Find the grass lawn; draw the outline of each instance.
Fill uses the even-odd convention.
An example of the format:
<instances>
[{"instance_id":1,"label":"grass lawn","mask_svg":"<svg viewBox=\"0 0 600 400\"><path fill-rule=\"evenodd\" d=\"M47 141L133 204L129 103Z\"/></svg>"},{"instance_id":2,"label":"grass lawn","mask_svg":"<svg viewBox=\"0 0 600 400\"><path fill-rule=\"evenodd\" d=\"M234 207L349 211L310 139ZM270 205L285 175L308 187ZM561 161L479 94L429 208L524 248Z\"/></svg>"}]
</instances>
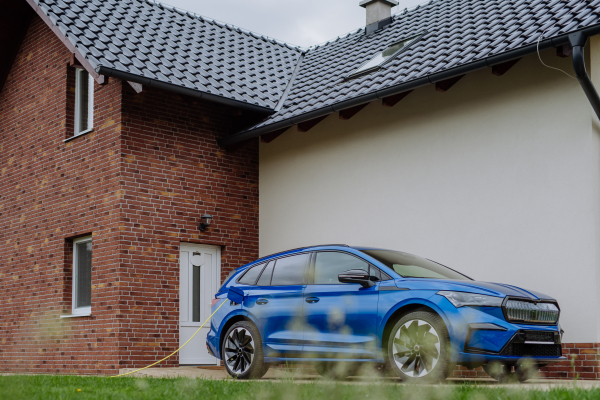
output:
<instances>
[{"instance_id":1,"label":"grass lawn","mask_svg":"<svg viewBox=\"0 0 600 400\"><path fill-rule=\"evenodd\" d=\"M179 378L173 379L108 378L64 376L0 376L0 399L49 399L173 399L179 400L184 399L209 400L213 399L258 400L343 400L390 400L395 399L418 400L456 400L460 399L485 400L508 399L514 400L554 399L558 400L579 399L600 399L600 389L588 390L560 388L549 391L507 388L493 388L471 385L454 386L450 385L421 387L390 384L350 385L346 384L317 382L313 383L275 382L264 381L256 382L217 381Z\"/></svg>"}]
</instances>

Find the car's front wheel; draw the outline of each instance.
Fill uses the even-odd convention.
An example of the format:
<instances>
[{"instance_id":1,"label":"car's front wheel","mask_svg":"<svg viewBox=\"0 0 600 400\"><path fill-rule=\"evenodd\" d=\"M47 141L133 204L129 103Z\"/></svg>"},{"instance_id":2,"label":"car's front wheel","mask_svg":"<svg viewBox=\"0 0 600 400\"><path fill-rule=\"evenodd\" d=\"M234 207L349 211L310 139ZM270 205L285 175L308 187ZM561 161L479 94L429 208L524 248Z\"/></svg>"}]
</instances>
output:
<instances>
[{"instance_id":1,"label":"car's front wheel","mask_svg":"<svg viewBox=\"0 0 600 400\"><path fill-rule=\"evenodd\" d=\"M492 378L502 383L524 382L535 377L541 367L528 359L523 359L518 361L516 365L512 366L506 365L499 362L492 362L483 366L484 371Z\"/></svg>"},{"instance_id":2,"label":"car's front wheel","mask_svg":"<svg viewBox=\"0 0 600 400\"><path fill-rule=\"evenodd\" d=\"M262 340L259 332L255 325L247 321L242 321L231 326L227 332L222 347L222 352L223 358L227 372L233 377L239 379L258 379L264 376L269 369L269 365L264 363Z\"/></svg>"},{"instance_id":3,"label":"car's front wheel","mask_svg":"<svg viewBox=\"0 0 600 400\"><path fill-rule=\"evenodd\" d=\"M415 383L423 383L444 381L452 372L454 367L450 360L450 341L447 329L441 318L436 314L429 311L414 311L401 318L392 329L389 336L387 354L388 366L396 375L406 382Z\"/></svg>"}]
</instances>

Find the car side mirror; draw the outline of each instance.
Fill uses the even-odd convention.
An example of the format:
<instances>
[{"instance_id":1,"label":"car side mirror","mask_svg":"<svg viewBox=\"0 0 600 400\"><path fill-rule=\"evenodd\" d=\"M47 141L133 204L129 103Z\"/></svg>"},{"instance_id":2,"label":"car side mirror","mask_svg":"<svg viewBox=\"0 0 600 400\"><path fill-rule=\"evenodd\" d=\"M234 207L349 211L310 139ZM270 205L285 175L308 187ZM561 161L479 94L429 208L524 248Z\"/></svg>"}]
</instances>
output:
<instances>
[{"instance_id":1,"label":"car side mirror","mask_svg":"<svg viewBox=\"0 0 600 400\"><path fill-rule=\"evenodd\" d=\"M366 288L374 287L374 283L370 279L369 273L366 271L358 269L353 270L349 270L342 273L338 275L338 280L342 283L356 283L360 284Z\"/></svg>"}]
</instances>

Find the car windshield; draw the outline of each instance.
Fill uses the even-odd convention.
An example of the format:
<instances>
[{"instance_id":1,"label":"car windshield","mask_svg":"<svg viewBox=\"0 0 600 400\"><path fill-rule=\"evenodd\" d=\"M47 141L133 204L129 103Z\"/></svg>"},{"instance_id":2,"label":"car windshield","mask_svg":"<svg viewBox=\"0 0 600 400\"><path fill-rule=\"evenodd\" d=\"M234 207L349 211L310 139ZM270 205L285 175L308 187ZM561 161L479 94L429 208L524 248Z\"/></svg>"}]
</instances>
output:
<instances>
[{"instance_id":1,"label":"car windshield","mask_svg":"<svg viewBox=\"0 0 600 400\"><path fill-rule=\"evenodd\" d=\"M470 278L442 265L424 258L403 252L387 250L360 250L364 253L374 258L393 270L404 278L417 278L440 279L465 280L471 280Z\"/></svg>"}]
</instances>

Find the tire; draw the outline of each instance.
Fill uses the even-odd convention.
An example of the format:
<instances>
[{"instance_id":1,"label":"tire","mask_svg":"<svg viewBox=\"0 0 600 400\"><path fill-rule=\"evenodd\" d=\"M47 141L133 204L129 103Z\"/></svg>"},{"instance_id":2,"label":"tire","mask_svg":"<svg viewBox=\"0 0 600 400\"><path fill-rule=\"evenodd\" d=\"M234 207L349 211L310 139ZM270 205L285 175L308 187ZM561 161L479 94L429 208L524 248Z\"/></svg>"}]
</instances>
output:
<instances>
[{"instance_id":1,"label":"tire","mask_svg":"<svg viewBox=\"0 0 600 400\"><path fill-rule=\"evenodd\" d=\"M503 364L499 362L493 362L483 366L484 371L492 378L501 383L507 383L524 382L534 377L541 367L527 359L520 359L514 367Z\"/></svg>"},{"instance_id":2,"label":"tire","mask_svg":"<svg viewBox=\"0 0 600 400\"><path fill-rule=\"evenodd\" d=\"M316 371L323 377L329 379L338 380L342 380L346 379L351 376L355 375L357 371L359 366L357 364L349 362L318 362L313 365Z\"/></svg>"},{"instance_id":3,"label":"tire","mask_svg":"<svg viewBox=\"0 0 600 400\"><path fill-rule=\"evenodd\" d=\"M269 364L264 363L263 346L259 331L253 323L246 321L241 321L230 327L225 336L222 346L222 355L226 370L233 377L237 379L259 379L263 377L269 369Z\"/></svg>"},{"instance_id":4,"label":"tire","mask_svg":"<svg viewBox=\"0 0 600 400\"><path fill-rule=\"evenodd\" d=\"M446 327L442 319L435 313L423 310L411 312L402 317L393 327L388 338L387 355L387 367L398 377L408 383L431 383L444 381L452 372L455 365L450 360L450 338Z\"/></svg>"}]
</instances>

